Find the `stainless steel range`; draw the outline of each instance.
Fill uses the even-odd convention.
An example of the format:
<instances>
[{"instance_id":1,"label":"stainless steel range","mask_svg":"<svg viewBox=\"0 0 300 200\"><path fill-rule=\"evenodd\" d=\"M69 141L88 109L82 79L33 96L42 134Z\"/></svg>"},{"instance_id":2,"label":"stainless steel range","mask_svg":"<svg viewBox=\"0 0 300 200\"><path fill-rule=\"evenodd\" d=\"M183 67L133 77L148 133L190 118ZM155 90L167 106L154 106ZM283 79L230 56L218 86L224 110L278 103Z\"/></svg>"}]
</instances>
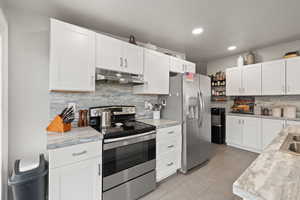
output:
<instances>
[{"instance_id":1,"label":"stainless steel range","mask_svg":"<svg viewBox=\"0 0 300 200\"><path fill-rule=\"evenodd\" d=\"M96 107L90 108L90 126L104 134L103 147L103 167L102 171L103 177L103 200L135 200L155 189L156 185L156 174L155 170L156 166L156 132L155 127L135 120L135 106L106 106L104 107ZM109 127L102 128L101 121L102 113L106 113L111 112L111 126Z\"/></svg>"}]
</instances>

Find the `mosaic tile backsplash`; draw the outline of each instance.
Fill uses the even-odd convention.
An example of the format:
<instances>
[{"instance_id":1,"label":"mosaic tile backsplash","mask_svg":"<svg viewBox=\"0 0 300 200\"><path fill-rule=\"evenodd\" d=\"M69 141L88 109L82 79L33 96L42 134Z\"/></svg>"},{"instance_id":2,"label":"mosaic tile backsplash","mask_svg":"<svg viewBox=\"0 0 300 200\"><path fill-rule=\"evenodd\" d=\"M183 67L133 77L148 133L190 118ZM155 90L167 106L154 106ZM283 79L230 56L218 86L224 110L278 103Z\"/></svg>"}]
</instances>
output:
<instances>
[{"instance_id":1,"label":"mosaic tile backsplash","mask_svg":"<svg viewBox=\"0 0 300 200\"><path fill-rule=\"evenodd\" d=\"M69 103L76 103L79 109L87 109L90 107L98 106L115 105L135 105L137 109L137 118L152 118L152 112L145 110L144 106L144 102L148 101L152 103L158 103L158 95L136 95L132 93L133 87L132 85L124 85L117 83L110 83L96 82L96 91L91 93L73 93L51 92L50 95L50 119L61 112Z\"/></svg>"}]
</instances>

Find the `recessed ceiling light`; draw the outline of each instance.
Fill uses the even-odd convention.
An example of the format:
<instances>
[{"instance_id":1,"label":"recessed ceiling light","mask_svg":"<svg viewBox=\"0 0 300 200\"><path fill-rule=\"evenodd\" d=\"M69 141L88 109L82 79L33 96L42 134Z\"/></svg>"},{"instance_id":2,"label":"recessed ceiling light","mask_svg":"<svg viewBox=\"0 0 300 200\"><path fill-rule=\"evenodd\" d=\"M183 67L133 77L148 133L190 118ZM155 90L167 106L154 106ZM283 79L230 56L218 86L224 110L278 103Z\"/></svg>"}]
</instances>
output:
<instances>
[{"instance_id":1,"label":"recessed ceiling light","mask_svg":"<svg viewBox=\"0 0 300 200\"><path fill-rule=\"evenodd\" d=\"M227 49L230 51L236 50L238 48L235 46L229 46Z\"/></svg>"},{"instance_id":2,"label":"recessed ceiling light","mask_svg":"<svg viewBox=\"0 0 300 200\"><path fill-rule=\"evenodd\" d=\"M204 30L202 29L204 28L196 28L195 29L194 28L192 32L195 36L196 35L202 34Z\"/></svg>"}]
</instances>

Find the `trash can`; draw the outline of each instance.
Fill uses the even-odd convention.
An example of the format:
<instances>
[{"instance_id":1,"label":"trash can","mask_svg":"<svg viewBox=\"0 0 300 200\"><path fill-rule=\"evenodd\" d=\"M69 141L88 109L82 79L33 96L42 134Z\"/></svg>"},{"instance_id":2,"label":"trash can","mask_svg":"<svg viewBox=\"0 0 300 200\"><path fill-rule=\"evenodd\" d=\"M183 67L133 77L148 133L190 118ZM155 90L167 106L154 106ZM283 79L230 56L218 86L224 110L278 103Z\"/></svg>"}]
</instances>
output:
<instances>
[{"instance_id":1,"label":"trash can","mask_svg":"<svg viewBox=\"0 0 300 200\"><path fill-rule=\"evenodd\" d=\"M48 170L48 164L42 153L37 160L18 160L15 162L14 169L12 176L8 179L8 185L11 187L14 200L45 200L46 198Z\"/></svg>"}]
</instances>

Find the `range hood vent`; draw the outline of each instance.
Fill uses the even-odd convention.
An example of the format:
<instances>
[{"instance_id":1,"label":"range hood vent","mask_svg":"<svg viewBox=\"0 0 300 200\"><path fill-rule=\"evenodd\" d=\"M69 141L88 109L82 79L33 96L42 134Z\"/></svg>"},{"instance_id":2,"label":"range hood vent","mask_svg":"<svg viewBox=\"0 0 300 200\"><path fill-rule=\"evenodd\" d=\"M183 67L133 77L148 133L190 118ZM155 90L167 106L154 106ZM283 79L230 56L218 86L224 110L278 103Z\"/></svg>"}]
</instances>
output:
<instances>
[{"instance_id":1,"label":"range hood vent","mask_svg":"<svg viewBox=\"0 0 300 200\"><path fill-rule=\"evenodd\" d=\"M142 75L138 75L114 71L97 68L96 69L96 81L111 82L117 82L121 84L128 84L141 85L145 83Z\"/></svg>"}]
</instances>

